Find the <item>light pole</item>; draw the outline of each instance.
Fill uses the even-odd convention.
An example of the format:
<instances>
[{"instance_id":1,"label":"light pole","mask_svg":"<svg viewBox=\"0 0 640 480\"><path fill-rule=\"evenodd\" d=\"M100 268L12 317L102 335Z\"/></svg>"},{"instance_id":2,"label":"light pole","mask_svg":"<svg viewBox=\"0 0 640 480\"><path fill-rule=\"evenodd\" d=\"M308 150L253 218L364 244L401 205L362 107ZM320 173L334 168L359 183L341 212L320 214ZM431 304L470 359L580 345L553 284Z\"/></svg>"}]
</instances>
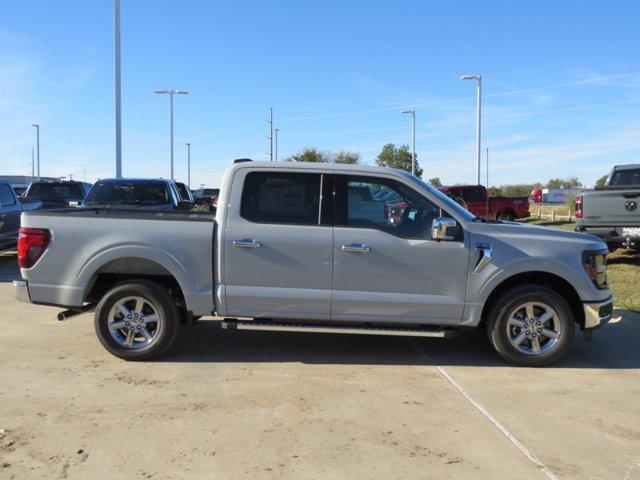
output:
<instances>
[{"instance_id":1,"label":"light pole","mask_svg":"<svg viewBox=\"0 0 640 480\"><path fill-rule=\"evenodd\" d=\"M191 143L186 143L187 147L187 155L188 171L187 186L190 190L190 157Z\"/></svg>"},{"instance_id":2,"label":"light pole","mask_svg":"<svg viewBox=\"0 0 640 480\"><path fill-rule=\"evenodd\" d=\"M120 0L114 0L114 51L115 109L115 136L116 174L116 178L122 178L122 160L121 137L121 61L120 16Z\"/></svg>"},{"instance_id":3,"label":"light pole","mask_svg":"<svg viewBox=\"0 0 640 480\"><path fill-rule=\"evenodd\" d=\"M278 138L279 128L275 128L275 161L278 161Z\"/></svg>"},{"instance_id":4,"label":"light pole","mask_svg":"<svg viewBox=\"0 0 640 480\"><path fill-rule=\"evenodd\" d=\"M32 126L36 128L36 148L37 156L36 154L37 162L37 179L40 180L40 125L38 124L32 124Z\"/></svg>"},{"instance_id":5,"label":"light pole","mask_svg":"<svg viewBox=\"0 0 640 480\"><path fill-rule=\"evenodd\" d=\"M411 114L412 116L412 153L411 172L414 176L415 174L415 158L416 160L415 151L415 123L416 119L415 110L404 110L400 112L403 114Z\"/></svg>"},{"instance_id":6,"label":"light pole","mask_svg":"<svg viewBox=\"0 0 640 480\"><path fill-rule=\"evenodd\" d=\"M482 75L465 75L459 78L462 80L477 80L477 148L477 184L480 185L481 181L480 177L481 163L481 106L482 84Z\"/></svg>"},{"instance_id":7,"label":"light pole","mask_svg":"<svg viewBox=\"0 0 640 480\"><path fill-rule=\"evenodd\" d=\"M273 109L274 108L270 107L270 118L267 122L270 126L270 134L268 138L270 141L270 149L269 151L270 161L274 161L274 153L273 149L274 145L273 138Z\"/></svg>"},{"instance_id":8,"label":"light pole","mask_svg":"<svg viewBox=\"0 0 640 480\"><path fill-rule=\"evenodd\" d=\"M32 177L35 177L35 155L34 151L35 151L34 147L32 147L31 160L31 169Z\"/></svg>"},{"instance_id":9,"label":"light pole","mask_svg":"<svg viewBox=\"0 0 640 480\"><path fill-rule=\"evenodd\" d=\"M168 94L170 99L170 150L171 172L171 179L174 180L174 147L173 124L173 95L185 95L189 92L185 91L171 89L166 90L155 90L155 94Z\"/></svg>"}]
</instances>

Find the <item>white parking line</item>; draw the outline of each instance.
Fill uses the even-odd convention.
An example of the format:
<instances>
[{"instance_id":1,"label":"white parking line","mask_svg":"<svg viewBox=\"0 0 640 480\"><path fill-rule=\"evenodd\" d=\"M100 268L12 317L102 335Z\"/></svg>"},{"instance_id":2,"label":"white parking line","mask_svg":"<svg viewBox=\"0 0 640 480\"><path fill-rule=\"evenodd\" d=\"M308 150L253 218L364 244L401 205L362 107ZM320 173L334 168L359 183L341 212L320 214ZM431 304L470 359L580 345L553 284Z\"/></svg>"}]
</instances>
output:
<instances>
[{"instance_id":1,"label":"white parking line","mask_svg":"<svg viewBox=\"0 0 640 480\"><path fill-rule=\"evenodd\" d=\"M490 422L537 467L551 480L558 480L551 470L545 465L525 446L512 434L496 419L478 402L469 395L460 385L421 348L411 339L409 341L418 351L438 372L442 377L446 380L472 405Z\"/></svg>"}]
</instances>

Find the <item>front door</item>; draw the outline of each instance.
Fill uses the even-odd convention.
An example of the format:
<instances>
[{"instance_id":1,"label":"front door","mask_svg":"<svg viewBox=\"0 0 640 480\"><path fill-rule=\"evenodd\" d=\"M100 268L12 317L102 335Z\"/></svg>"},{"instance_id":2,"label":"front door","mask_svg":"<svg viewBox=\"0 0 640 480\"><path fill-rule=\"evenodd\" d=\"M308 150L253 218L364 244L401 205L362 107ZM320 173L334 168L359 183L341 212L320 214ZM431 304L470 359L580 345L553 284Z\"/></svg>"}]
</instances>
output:
<instances>
[{"instance_id":1,"label":"front door","mask_svg":"<svg viewBox=\"0 0 640 480\"><path fill-rule=\"evenodd\" d=\"M335 196L334 257L334 278L332 308L332 319L374 322L407 322L446 325L457 325L461 321L465 300L469 255L468 241L462 234L457 241L438 242L431 240L430 234L432 219L448 214L433 202L403 183L389 177L336 175Z\"/></svg>"},{"instance_id":2,"label":"front door","mask_svg":"<svg viewBox=\"0 0 640 480\"><path fill-rule=\"evenodd\" d=\"M228 206L227 230L224 236L225 273L224 282L227 315L246 317L328 319L330 315L333 256L333 231L329 217L330 209L321 210L321 192L324 187L328 192L325 203L330 201L332 182L324 182L324 178L332 178L320 171L316 173L287 171L280 168L272 171L238 170L235 174L231 189L233 193Z\"/></svg>"}]
</instances>

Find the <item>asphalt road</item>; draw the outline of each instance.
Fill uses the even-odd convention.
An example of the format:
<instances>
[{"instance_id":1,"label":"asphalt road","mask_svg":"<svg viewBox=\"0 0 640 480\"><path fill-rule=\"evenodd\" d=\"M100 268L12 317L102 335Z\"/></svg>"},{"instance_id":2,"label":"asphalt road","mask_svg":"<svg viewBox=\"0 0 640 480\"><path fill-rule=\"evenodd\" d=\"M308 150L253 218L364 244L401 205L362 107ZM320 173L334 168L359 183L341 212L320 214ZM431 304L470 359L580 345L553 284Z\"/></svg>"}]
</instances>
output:
<instances>
[{"instance_id":1,"label":"asphalt road","mask_svg":"<svg viewBox=\"0 0 640 480\"><path fill-rule=\"evenodd\" d=\"M453 339L412 339L346 335L225 332L209 319L182 330L175 348L162 360L148 363L127 363L109 355L97 341L89 313L57 323L57 309L14 302L9 281L17 275L14 257L0 257L0 448L0 478L134 478L179 479L183 478L406 479L486 478L497 479L640 479L640 318L627 313L598 332L590 345L577 335L570 355L557 366L541 369L513 368L495 357L482 335L466 335Z\"/></svg>"}]
</instances>

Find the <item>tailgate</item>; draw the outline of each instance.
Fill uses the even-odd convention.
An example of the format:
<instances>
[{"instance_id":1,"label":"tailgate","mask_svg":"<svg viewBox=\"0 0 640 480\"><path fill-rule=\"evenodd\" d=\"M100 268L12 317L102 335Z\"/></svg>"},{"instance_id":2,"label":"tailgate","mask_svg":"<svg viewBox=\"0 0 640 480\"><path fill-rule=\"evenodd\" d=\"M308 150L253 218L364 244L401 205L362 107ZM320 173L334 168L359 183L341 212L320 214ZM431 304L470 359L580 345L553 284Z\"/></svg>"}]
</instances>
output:
<instances>
[{"instance_id":1,"label":"tailgate","mask_svg":"<svg viewBox=\"0 0 640 480\"><path fill-rule=\"evenodd\" d=\"M631 190L600 190L585 192L583 196L583 218L585 226L640 226L640 211L637 206L640 202L640 188Z\"/></svg>"}]
</instances>

